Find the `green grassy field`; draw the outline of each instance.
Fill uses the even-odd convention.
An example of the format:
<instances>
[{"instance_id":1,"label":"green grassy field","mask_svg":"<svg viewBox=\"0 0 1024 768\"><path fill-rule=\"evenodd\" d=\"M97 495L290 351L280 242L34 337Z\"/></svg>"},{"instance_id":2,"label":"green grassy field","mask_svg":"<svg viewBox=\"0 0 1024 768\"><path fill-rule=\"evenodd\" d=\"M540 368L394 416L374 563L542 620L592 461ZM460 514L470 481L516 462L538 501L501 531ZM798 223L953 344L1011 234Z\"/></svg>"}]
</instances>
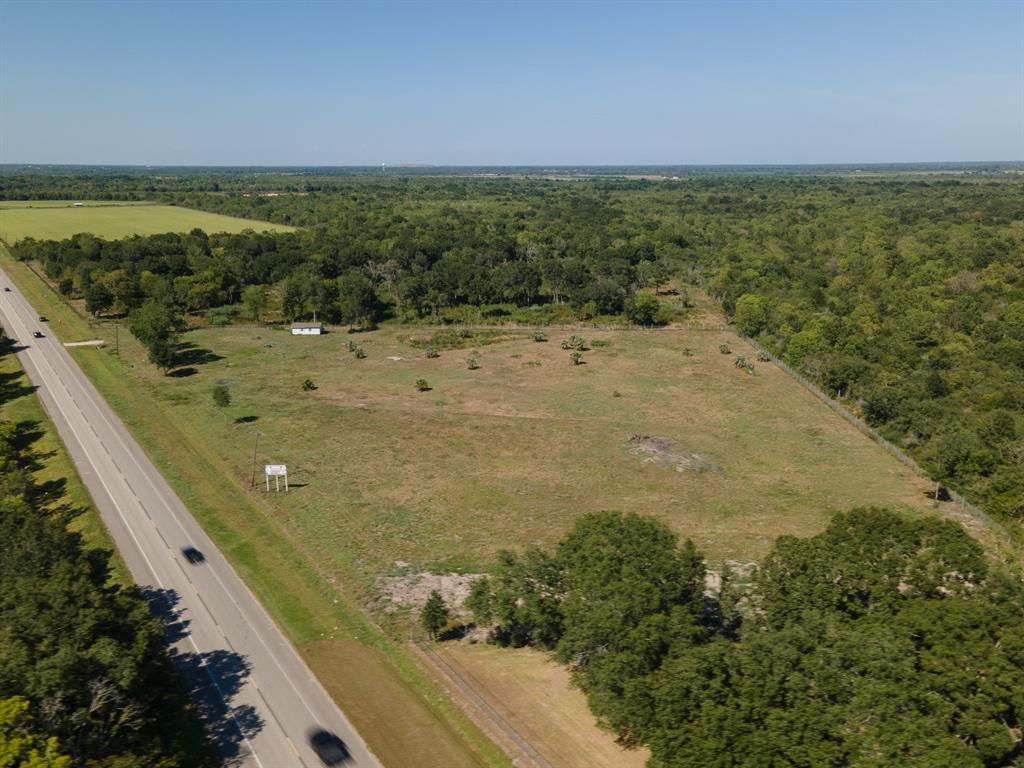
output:
<instances>
[{"instance_id":1,"label":"green grassy field","mask_svg":"<svg viewBox=\"0 0 1024 768\"><path fill-rule=\"evenodd\" d=\"M129 376L181 429L203 437L238 484L249 482L255 428L261 432L258 461L288 463L294 490L260 499L291 530L318 564L347 578L357 574L366 590L399 559L424 570L485 570L500 548L536 543L552 546L584 511L611 509L653 514L693 541L711 558L757 559L779 534L808 535L822 530L830 512L865 503L929 508L924 482L770 365L760 365L754 377L739 370L717 348L725 340L750 358L754 353L731 334L695 330L592 332L587 341L609 344L584 353L584 365L572 366L555 333L546 344L522 336L478 348L479 370L469 370L464 361L474 349L444 351L434 360L404 340L410 330L393 328L355 336L294 337L284 331L226 328L190 332L188 341L221 357L182 378L166 378L140 362ZM678 462L638 453L629 441L634 434L666 439L684 462L689 454L718 469L678 471ZM216 382L228 382L234 401L222 418L209 395ZM352 338L368 353L362 361L344 349ZM419 393L413 383L423 377L432 390ZM308 376L318 388L304 393L300 385ZM234 418L255 419L251 424L234 424Z\"/></svg>"},{"instance_id":2,"label":"green grassy field","mask_svg":"<svg viewBox=\"0 0 1024 768\"><path fill-rule=\"evenodd\" d=\"M258 231L292 231L291 227L264 222L237 218L172 206L115 204L99 201L86 202L82 208L71 207L71 202L51 201L0 202L0 239L10 244L29 236L39 239L63 239L78 233L88 232L103 238L120 238L135 234L146 235L170 232L185 232L197 227L209 233L237 233L249 228Z\"/></svg>"}]
</instances>

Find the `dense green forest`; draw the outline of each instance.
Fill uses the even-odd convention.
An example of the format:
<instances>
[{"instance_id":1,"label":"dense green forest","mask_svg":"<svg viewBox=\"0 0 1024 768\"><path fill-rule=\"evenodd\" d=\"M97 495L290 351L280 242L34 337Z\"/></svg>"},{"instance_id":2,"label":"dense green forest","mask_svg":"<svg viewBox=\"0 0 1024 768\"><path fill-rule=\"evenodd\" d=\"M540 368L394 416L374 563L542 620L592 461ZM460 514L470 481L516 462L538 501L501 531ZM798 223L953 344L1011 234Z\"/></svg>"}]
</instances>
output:
<instances>
[{"instance_id":1,"label":"dense green forest","mask_svg":"<svg viewBox=\"0 0 1024 768\"><path fill-rule=\"evenodd\" d=\"M911 519L883 509L863 509L837 515L824 533L809 539L780 537L751 584L741 588L726 571L714 597L706 596L704 559L688 541L681 546L670 529L652 518L603 512L584 515L552 554L536 549L503 555L494 576L475 582L468 603L480 625L496 625L496 642L545 648L570 667L594 714L627 745L647 745L651 751L650 768L717 768L871 766L994 768L1017 765L1024 748L1024 591L1019 575L992 571L979 545L956 523L934 519Z\"/></svg>"},{"instance_id":2,"label":"dense green forest","mask_svg":"<svg viewBox=\"0 0 1024 768\"><path fill-rule=\"evenodd\" d=\"M68 522L81 511L67 505L59 479L40 484L33 475L40 462L32 446L39 434L38 423L0 421L0 704L0 765L46 768L197 768L219 764L167 654L163 626L151 615L148 602L138 590L111 584L109 562L112 553L85 546L80 535L69 531ZM0 397L31 396L31 389L5 373ZM11 354L7 341L2 338L1 354Z\"/></svg>"},{"instance_id":3,"label":"dense green forest","mask_svg":"<svg viewBox=\"0 0 1024 768\"><path fill-rule=\"evenodd\" d=\"M951 178L710 174L655 181L613 177L556 181L539 178L474 178L242 174L0 176L0 195L16 196L50 183L54 194L83 193L137 195L210 211L300 226L298 233L211 235L199 232L106 242L84 235L62 243L23 241L13 249L19 257L38 259L68 295L83 296L94 313L131 312L149 298L191 313L229 305L257 320L273 305L288 319L316 314L331 321L368 325L391 316L405 321L434 320L558 322L622 316L645 325L678 317L689 285L715 297L742 332L755 337L909 452L934 476L1005 519L1024 518L1024 187L1015 175ZM673 285L685 292L654 305L648 294Z\"/></svg>"}]
</instances>

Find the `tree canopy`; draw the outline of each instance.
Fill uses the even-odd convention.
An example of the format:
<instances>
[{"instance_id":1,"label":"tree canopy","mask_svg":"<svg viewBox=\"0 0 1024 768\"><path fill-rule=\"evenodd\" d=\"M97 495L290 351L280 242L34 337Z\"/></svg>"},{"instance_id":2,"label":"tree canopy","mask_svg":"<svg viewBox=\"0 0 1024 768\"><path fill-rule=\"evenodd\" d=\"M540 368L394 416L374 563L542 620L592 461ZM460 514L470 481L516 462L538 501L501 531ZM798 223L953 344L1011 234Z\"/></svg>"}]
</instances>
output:
<instances>
[{"instance_id":1,"label":"tree canopy","mask_svg":"<svg viewBox=\"0 0 1024 768\"><path fill-rule=\"evenodd\" d=\"M596 717L624 743L651 748L650 768L759 768L763 766L909 766L941 768L952 765L998 768L1013 766L1024 751L1024 588L1019 573L992 569L978 544L957 523L869 508L838 514L824 532L808 539L780 538L750 585L738 593L726 578L720 591L707 591L701 554L653 519L604 512L584 515L551 556L535 550L523 558L504 554L486 589L474 589L473 608L478 615L493 609L497 642L530 642L551 650L569 666Z\"/></svg>"}]
</instances>

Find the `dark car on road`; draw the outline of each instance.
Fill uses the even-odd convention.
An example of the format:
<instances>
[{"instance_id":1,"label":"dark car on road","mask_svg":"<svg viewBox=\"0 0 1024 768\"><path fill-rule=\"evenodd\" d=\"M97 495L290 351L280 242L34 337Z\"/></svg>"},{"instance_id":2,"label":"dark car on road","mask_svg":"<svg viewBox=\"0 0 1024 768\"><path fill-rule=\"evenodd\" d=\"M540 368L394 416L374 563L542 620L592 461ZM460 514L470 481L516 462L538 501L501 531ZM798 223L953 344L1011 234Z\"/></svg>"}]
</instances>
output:
<instances>
[{"instance_id":1,"label":"dark car on road","mask_svg":"<svg viewBox=\"0 0 1024 768\"><path fill-rule=\"evenodd\" d=\"M39 319L40 322L47 322L48 320L46 316L42 315L40 315L38 319Z\"/></svg>"},{"instance_id":2,"label":"dark car on road","mask_svg":"<svg viewBox=\"0 0 1024 768\"><path fill-rule=\"evenodd\" d=\"M5 286L4 289L5 292L10 292L11 290L11 288L7 286Z\"/></svg>"},{"instance_id":3,"label":"dark car on road","mask_svg":"<svg viewBox=\"0 0 1024 768\"><path fill-rule=\"evenodd\" d=\"M44 334L40 331L34 331L32 335L33 335L33 337L38 339L40 338L44 338Z\"/></svg>"},{"instance_id":4,"label":"dark car on road","mask_svg":"<svg viewBox=\"0 0 1024 768\"><path fill-rule=\"evenodd\" d=\"M309 732L309 742L314 751L325 766L335 766L340 765L348 760L350 755L343 741L335 733L317 727Z\"/></svg>"},{"instance_id":5,"label":"dark car on road","mask_svg":"<svg viewBox=\"0 0 1024 768\"><path fill-rule=\"evenodd\" d=\"M205 561L205 557L202 552L194 547L190 546L181 549L182 554L190 564L198 564Z\"/></svg>"}]
</instances>

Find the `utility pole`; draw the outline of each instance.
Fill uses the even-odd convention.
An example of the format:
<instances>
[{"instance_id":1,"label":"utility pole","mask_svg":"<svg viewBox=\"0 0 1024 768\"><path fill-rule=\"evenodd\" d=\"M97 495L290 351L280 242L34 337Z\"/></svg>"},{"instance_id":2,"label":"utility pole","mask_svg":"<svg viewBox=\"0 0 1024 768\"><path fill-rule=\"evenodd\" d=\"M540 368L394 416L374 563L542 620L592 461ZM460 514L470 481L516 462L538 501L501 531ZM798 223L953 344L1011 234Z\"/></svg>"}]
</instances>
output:
<instances>
[{"instance_id":1,"label":"utility pole","mask_svg":"<svg viewBox=\"0 0 1024 768\"><path fill-rule=\"evenodd\" d=\"M260 434L259 430L255 430L255 438L253 454L252 465L252 474L251 487L255 487L256 468L256 464L258 441Z\"/></svg>"},{"instance_id":2,"label":"utility pole","mask_svg":"<svg viewBox=\"0 0 1024 768\"><path fill-rule=\"evenodd\" d=\"M119 356L119 324L115 322L115 354Z\"/></svg>"}]
</instances>

